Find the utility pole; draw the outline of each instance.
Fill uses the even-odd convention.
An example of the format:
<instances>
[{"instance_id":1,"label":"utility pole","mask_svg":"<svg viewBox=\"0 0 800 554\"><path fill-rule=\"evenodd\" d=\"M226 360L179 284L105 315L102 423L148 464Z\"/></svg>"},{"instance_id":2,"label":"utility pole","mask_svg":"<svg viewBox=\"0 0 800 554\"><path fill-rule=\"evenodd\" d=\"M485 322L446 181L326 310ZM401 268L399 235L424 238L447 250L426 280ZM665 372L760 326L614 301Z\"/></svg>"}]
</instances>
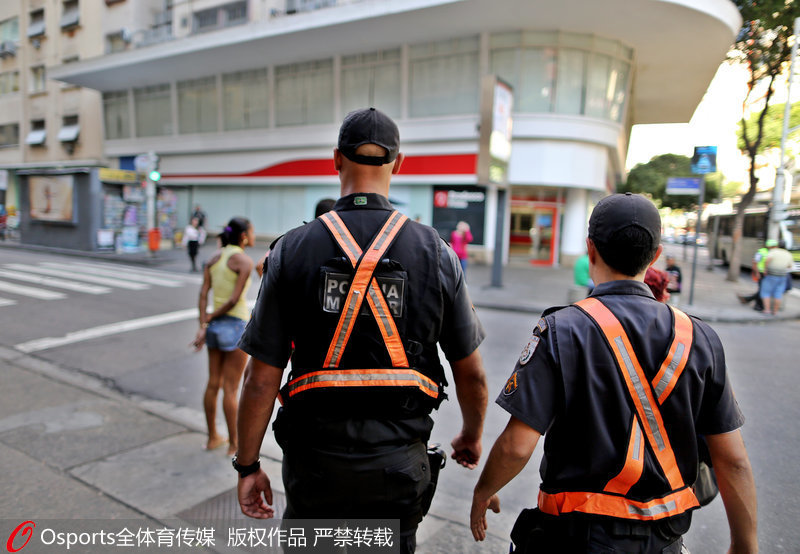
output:
<instances>
[{"instance_id":1,"label":"utility pole","mask_svg":"<svg viewBox=\"0 0 800 554\"><path fill-rule=\"evenodd\" d=\"M777 169L768 229L768 238L775 240L780 240L779 222L785 220L786 206L784 195L784 189L786 185L785 165L786 143L789 128L791 109L791 91L798 46L798 38L800 38L800 16L794 20L793 32L794 38L791 51L790 66L787 88L787 98L785 104L780 149L780 156L779 165Z\"/></svg>"}]
</instances>

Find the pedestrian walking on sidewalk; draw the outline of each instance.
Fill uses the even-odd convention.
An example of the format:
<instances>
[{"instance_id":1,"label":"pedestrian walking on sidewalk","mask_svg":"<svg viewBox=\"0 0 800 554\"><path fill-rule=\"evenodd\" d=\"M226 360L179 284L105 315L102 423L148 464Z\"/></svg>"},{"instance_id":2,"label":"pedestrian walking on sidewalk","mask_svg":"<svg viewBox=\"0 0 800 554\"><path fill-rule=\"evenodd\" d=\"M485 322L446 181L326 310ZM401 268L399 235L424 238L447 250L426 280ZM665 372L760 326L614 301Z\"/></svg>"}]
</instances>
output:
<instances>
[{"instance_id":1,"label":"pedestrian walking on sidewalk","mask_svg":"<svg viewBox=\"0 0 800 554\"><path fill-rule=\"evenodd\" d=\"M257 458L290 355L293 367L280 393L282 404L273 427L276 440L283 450L283 480L287 503L284 518L399 519L401 553L415 551L417 527L429 507L443 455L426 452L433 422L429 415L443 401L446 379L437 354L437 342L449 360L463 419L462 431L452 441L454 460L471 470L478 464L487 397L486 377L478 348L485 334L471 304L457 256L431 227L416 223L394 209L388 198L391 177L399 172L403 160L396 123L380 111L370 108L349 113L343 122L333 160L341 182L341 196L330 212L286 234L274 244L265 266L258 300L239 346L252 356L245 373L238 418L240 444L233 465L239 473L238 498L243 514L257 518L273 517L271 485Z\"/></svg>"},{"instance_id":2,"label":"pedestrian walking on sidewalk","mask_svg":"<svg viewBox=\"0 0 800 554\"><path fill-rule=\"evenodd\" d=\"M691 486L697 481L701 435L708 446L731 530L732 552L757 552L755 485L740 430L743 420L728 379L721 342L711 327L671 306L657 302L643 281L647 268L659 258L661 221L655 206L643 196L628 193L608 196L597 204L590 217L587 243L591 274L596 286L591 296L572 305L545 310L496 403L512 415L493 447L474 492L470 522L475 540L486 538L488 508L499 511L498 492L524 468L542 435L546 434L538 508L523 510L511 533L516 552L569 553L588 552L681 553L683 535L690 527L692 510L700 506Z\"/></svg>"},{"instance_id":3,"label":"pedestrian walking on sidewalk","mask_svg":"<svg viewBox=\"0 0 800 554\"><path fill-rule=\"evenodd\" d=\"M678 266L674 256L668 255L666 258L666 265L665 270L669 277L669 282L667 287L667 291L670 296L668 302L673 305L678 305L680 297L682 284L682 272L680 266Z\"/></svg>"},{"instance_id":4,"label":"pedestrian walking on sidewalk","mask_svg":"<svg viewBox=\"0 0 800 554\"><path fill-rule=\"evenodd\" d=\"M199 226L199 221L196 217L191 219L190 224L185 227L182 239L182 244L186 247L191 263L191 272L197 272L196 261L200 245L205 242L206 234L205 230Z\"/></svg>"},{"instance_id":5,"label":"pedestrian walking on sidewalk","mask_svg":"<svg viewBox=\"0 0 800 554\"><path fill-rule=\"evenodd\" d=\"M783 247L784 244L782 240L779 245L770 249L765 260L765 273L760 290L760 296L764 304L764 314L776 315L780 307L782 299L787 288L787 276L790 272L794 262L792 254Z\"/></svg>"},{"instance_id":6,"label":"pedestrian walking on sidewalk","mask_svg":"<svg viewBox=\"0 0 800 554\"><path fill-rule=\"evenodd\" d=\"M755 311L764 311L764 304L761 295L761 290L765 274L765 262L771 248L777 247L778 243L775 239L769 239L765 241L765 245L756 252L752 261L751 274L752 280L758 283L758 287L756 291L750 295L743 295L737 294L739 301L743 304L747 304L750 302L755 302L754 307Z\"/></svg>"},{"instance_id":7,"label":"pedestrian walking on sidewalk","mask_svg":"<svg viewBox=\"0 0 800 554\"><path fill-rule=\"evenodd\" d=\"M250 316L246 303L246 293L250 284L254 263L243 250L254 243L254 230L249 220L239 217L233 217L219 236L222 248L214 254L204 266L204 275L198 302L199 316L199 327L193 345L199 351L205 343L208 352L209 376L203 399L204 408L208 430L206 449L213 450L228 442L228 455L235 453L238 443L237 437L236 416L238 407L237 394L247 355L236 346ZM218 435L216 428L216 410L220 387L223 392L223 410L228 431L228 440ZM209 291L213 293L213 311L209 314L207 308Z\"/></svg>"},{"instance_id":8,"label":"pedestrian walking on sidewalk","mask_svg":"<svg viewBox=\"0 0 800 554\"><path fill-rule=\"evenodd\" d=\"M458 221L456 228L451 234L450 239L451 246L457 255L464 273L466 276L466 272L468 263L468 256L467 245L472 242L473 238L469 224L464 221Z\"/></svg>"}]
</instances>

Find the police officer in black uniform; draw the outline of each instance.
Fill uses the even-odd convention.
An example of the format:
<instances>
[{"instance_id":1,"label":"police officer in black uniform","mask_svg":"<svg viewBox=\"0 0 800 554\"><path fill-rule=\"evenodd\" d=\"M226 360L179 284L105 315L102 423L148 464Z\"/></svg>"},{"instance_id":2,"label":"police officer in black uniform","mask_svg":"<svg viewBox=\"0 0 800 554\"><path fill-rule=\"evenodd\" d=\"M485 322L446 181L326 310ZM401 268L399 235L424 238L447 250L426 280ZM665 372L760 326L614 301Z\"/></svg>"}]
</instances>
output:
<instances>
[{"instance_id":1,"label":"police officer in black uniform","mask_svg":"<svg viewBox=\"0 0 800 554\"><path fill-rule=\"evenodd\" d=\"M387 197L391 178L403 161L396 124L381 112L372 108L349 113L342 125L333 161L340 177L342 195L331 211L285 235L274 244L266 264L258 300L239 346L252 357L246 369L239 409L239 449L233 465L240 473L238 492L242 512L256 518L273 517L270 481L259 468L258 454L277 396L283 404L272 428L284 452L283 477L287 499L285 518L399 518L401 551L414 552L416 528L432 498L431 470L426 447L433 423L429 415L444 400L446 379L437 352L437 342L449 360L463 419L462 431L452 442L454 460L471 469L477 465L487 398L486 379L478 347L485 335L471 304L457 256L430 227L411 221L393 208ZM279 390L283 372L291 356L292 368L285 385Z\"/></svg>"},{"instance_id":2,"label":"police officer in black uniform","mask_svg":"<svg viewBox=\"0 0 800 554\"><path fill-rule=\"evenodd\" d=\"M546 434L537 509L522 512L511 534L517 552L681 552L682 536L689 528L692 510L699 506L692 488L698 474L698 452L703 440L707 443L731 527L731 552L757 552L755 486L739 428L744 423L726 372L723 348L715 332L703 322L657 301L643 281L646 270L661 255L659 214L651 202L641 195L615 194L601 200L591 214L587 244L592 278L596 285L591 296L571 306L544 311L496 403L511 414L508 425L494 445L474 492L470 524L476 541L485 539L487 509L499 511L497 492L526 465L541 435Z\"/></svg>"}]
</instances>

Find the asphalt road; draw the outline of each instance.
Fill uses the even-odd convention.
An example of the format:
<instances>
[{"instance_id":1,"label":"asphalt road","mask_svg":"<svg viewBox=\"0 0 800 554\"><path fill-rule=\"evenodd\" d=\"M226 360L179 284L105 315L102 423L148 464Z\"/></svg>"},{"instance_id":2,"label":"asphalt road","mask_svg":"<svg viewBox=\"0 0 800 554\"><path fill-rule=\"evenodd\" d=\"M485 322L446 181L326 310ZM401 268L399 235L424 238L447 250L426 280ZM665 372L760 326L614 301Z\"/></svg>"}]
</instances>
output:
<instances>
[{"instance_id":1,"label":"asphalt road","mask_svg":"<svg viewBox=\"0 0 800 554\"><path fill-rule=\"evenodd\" d=\"M193 353L189 346L197 326L194 313L200 276L178 271L165 272L19 250L0 250L0 343L75 371L96 376L124 392L161 400L200 411L206 372L205 353ZM755 472L759 495L760 540L762 552L800 552L800 501L800 485L793 474L800 447L797 363L800 322L766 322L750 324L719 324L715 326L726 349L728 365L738 400L747 419L744 433ZM491 401L497 396L539 315L480 309L479 314L490 335L481 349L489 377ZM535 504L541 445L525 471L500 493L503 511L499 516L490 515L490 533L505 538L520 508ZM444 471L432 510L462 524L467 521L471 492L478 475L450 463ZM722 502L718 499L697 513L686 542L693 553L719 552L728 547L728 532ZM451 389L451 399L437 412L433 440L447 445L460 428L460 414ZM485 455L507 421L507 415L492 402L489 407L484 442ZM70 290L45 284L41 279L47 277L62 281L87 282L75 273L94 276L96 286L106 287L108 292ZM35 298L21 291L20 286L61 293L61 297ZM121 278L120 283L136 283L147 288L135 290L110 283ZM255 299L258 283L255 279L247 298ZM57 273L70 270L72 277ZM113 279L103 286L100 279Z\"/></svg>"}]
</instances>

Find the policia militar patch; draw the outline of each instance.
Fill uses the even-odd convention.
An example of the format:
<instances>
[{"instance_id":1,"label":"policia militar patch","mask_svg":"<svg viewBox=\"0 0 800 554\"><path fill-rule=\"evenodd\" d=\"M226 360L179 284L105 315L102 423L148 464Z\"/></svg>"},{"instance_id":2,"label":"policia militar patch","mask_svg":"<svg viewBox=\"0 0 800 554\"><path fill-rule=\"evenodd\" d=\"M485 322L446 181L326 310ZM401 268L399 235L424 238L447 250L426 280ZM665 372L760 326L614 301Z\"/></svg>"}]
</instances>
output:
<instances>
[{"instance_id":1,"label":"policia militar patch","mask_svg":"<svg viewBox=\"0 0 800 554\"><path fill-rule=\"evenodd\" d=\"M352 274L324 271L322 298L322 310L329 313L340 313L345 302L352 278ZM375 276L393 317L397 320L403 316L405 300L405 279L397 277ZM360 315L370 314L367 302L363 302L361 308Z\"/></svg>"}]
</instances>

